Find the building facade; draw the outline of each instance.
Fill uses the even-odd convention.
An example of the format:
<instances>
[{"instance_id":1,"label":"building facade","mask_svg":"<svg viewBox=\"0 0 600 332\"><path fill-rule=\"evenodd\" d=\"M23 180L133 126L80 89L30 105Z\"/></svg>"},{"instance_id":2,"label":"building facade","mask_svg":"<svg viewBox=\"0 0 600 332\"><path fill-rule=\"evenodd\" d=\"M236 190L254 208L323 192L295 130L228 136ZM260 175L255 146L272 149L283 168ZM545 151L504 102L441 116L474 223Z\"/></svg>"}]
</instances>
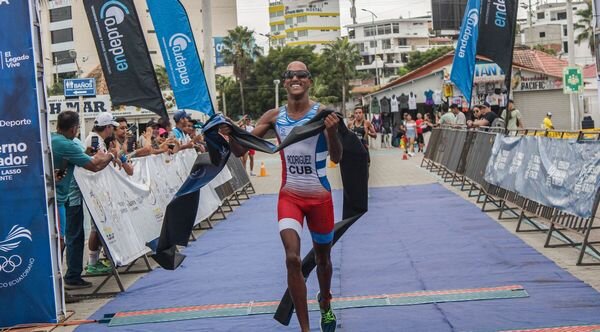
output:
<instances>
[{"instance_id":1,"label":"building facade","mask_svg":"<svg viewBox=\"0 0 600 332\"><path fill-rule=\"evenodd\" d=\"M95 69L100 64L82 0L42 0L41 4L42 46L43 51L46 83L49 87L61 79L83 76ZM227 30L237 27L237 17L236 0L221 0L212 2L212 33L214 37L227 36ZM134 0L153 64L164 66L159 44L145 0ZM189 16L199 54L203 54L204 50L202 18L202 2L197 0L181 0ZM217 73L227 72L232 70L226 68L218 68Z\"/></svg>"},{"instance_id":2,"label":"building facade","mask_svg":"<svg viewBox=\"0 0 600 332\"><path fill-rule=\"evenodd\" d=\"M339 0L283 0L269 3L270 31L270 47L292 46L315 45L315 51L320 52L326 44L341 36L340 25L340 9Z\"/></svg>"},{"instance_id":3,"label":"building facade","mask_svg":"<svg viewBox=\"0 0 600 332\"><path fill-rule=\"evenodd\" d=\"M522 29L522 43L530 47L534 47L540 45L553 50L562 58L566 59L570 50L568 50L567 19L566 2L550 3L540 4L536 9L531 20L531 24L526 23ZM574 49L575 63L582 65L588 64L596 62L588 46L587 40L578 45L576 43ZM576 23L582 18L577 12L588 8L585 2L572 2L573 16L573 22ZM581 31L575 30L575 39Z\"/></svg>"},{"instance_id":4,"label":"building facade","mask_svg":"<svg viewBox=\"0 0 600 332\"><path fill-rule=\"evenodd\" d=\"M447 45L447 43L432 45L430 42L430 31L432 22L430 17L420 17L418 18L404 18L381 20L355 24L348 26L349 38L350 42L357 45L362 58L361 64L355 68L358 70L369 71L376 75L376 71L382 82L385 82L384 76L394 75L399 67L401 67L407 63L409 59L409 53L413 51L425 51L431 48L441 46Z\"/></svg>"}]
</instances>

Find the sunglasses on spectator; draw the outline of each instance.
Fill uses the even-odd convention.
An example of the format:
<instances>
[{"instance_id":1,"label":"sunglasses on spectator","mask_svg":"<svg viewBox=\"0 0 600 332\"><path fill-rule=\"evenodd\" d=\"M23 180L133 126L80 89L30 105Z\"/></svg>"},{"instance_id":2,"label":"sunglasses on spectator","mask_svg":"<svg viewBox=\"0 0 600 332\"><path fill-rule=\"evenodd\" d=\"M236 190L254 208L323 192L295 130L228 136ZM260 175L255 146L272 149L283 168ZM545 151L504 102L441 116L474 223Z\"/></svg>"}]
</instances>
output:
<instances>
[{"instance_id":1,"label":"sunglasses on spectator","mask_svg":"<svg viewBox=\"0 0 600 332\"><path fill-rule=\"evenodd\" d=\"M295 71L287 70L282 74L282 78L285 80L286 79L292 79L295 77L294 76L298 78L299 79L311 78L311 73L308 71L303 70Z\"/></svg>"}]
</instances>

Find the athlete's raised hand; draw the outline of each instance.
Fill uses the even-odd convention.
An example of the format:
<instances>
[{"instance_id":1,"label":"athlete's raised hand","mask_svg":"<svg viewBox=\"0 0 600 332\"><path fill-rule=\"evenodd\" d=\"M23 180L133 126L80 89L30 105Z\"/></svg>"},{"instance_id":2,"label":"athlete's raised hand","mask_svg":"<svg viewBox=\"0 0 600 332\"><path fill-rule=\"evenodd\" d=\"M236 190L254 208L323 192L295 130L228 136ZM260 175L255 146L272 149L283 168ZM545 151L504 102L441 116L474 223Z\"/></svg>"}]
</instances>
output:
<instances>
[{"instance_id":1,"label":"athlete's raised hand","mask_svg":"<svg viewBox=\"0 0 600 332\"><path fill-rule=\"evenodd\" d=\"M338 116L333 113L327 116L324 121L326 129L329 133L336 133L339 124L339 120Z\"/></svg>"}]
</instances>

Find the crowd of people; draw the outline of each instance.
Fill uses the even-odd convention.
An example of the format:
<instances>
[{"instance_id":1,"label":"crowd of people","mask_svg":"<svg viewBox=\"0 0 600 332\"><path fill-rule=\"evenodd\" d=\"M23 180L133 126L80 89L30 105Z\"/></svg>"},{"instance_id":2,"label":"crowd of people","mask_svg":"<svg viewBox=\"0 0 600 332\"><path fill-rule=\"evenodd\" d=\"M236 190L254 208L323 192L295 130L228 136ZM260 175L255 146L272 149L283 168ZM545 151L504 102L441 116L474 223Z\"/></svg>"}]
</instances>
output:
<instances>
[{"instance_id":1,"label":"crowd of people","mask_svg":"<svg viewBox=\"0 0 600 332\"><path fill-rule=\"evenodd\" d=\"M93 172L98 172L107 167L114 167L131 177L135 171L134 158L160 154L173 154L186 149L194 149L199 153L206 151L202 135L197 133L196 127L197 121L191 118L191 114L179 109L172 117L176 127L172 127L170 120L163 117L157 121L151 120L146 124L146 130L136 139L137 126L128 124L126 117L115 118L110 112L101 113L95 118L93 129L83 140L79 139L79 131L80 121L78 113L73 111L63 111L58 115L56 132L52 133L51 139L56 186L57 208L59 221L58 226L61 239L61 251L65 253L67 270L63 278L66 291L91 287L92 283L82 278L85 239L84 226L84 207L81 193L73 175L75 166L82 167ZM100 259L101 241L97 231L92 221L88 242L89 255L85 269L87 275L111 273L112 264L106 259Z\"/></svg>"}]
</instances>

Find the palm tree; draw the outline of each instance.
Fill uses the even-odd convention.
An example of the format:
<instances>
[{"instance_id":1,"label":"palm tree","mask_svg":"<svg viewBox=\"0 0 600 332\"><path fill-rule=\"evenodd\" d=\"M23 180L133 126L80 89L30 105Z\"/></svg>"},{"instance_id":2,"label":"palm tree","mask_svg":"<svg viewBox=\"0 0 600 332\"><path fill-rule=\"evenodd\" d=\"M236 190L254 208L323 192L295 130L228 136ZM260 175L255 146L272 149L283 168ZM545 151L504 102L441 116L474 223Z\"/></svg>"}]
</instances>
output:
<instances>
[{"instance_id":1,"label":"palm tree","mask_svg":"<svg viewBox=\"0 0 600 332\"><path fill-rule=\"evenodd\" d=\"M576 37L575 43L579 45L583 42L587 42L587 43L592 55L596 54L595 53L594 37L592 24L593 18L593 14L591 0L585 0L586 8L578 10L576 13L580 18L577 23L574 24L574 30L582 30Z\"/></svg>"},{"instance_id":2,"label":"palm tree","mask_svg":"<svg viewBox=\"0 0 600 332\"><path fill-rule=\"evenodd\" d=\"M242 114L245 115L244 82L248 75L248 71L254 61L254 58L260 55L262 51L260 47L256 46L253 35L254 31L247 28L247 27L238 26L234 29L228 31L228 35L223 40L224 48L222 52L225 63L233 65L233 71L239 85L240 90Z\"/></svg>"},{"instance_id":3,"label":"palm tree","mask_svg":"<svg viewBox=\"0 0 600 332\"><path fill-rule=\"evenodd\" d=\"M331 67L339 77L342 83L342 114L345 114L346 94L347 96L346 88L348 81L352 74L354 74L356 65L360 63L361 59L357 44L350 43L347 37L340 37L325 46L322 56L326 58Z\"/></svg>"},{"instance_id":4,"label":"palm tree","mask_svg":"<svg viewBox=\"0 0 600 332\"><path fill-rule=\"evenodd\" d=\"M156 77L160 88L162 90L169 90L170 88L170 84L169 80L168 75L164 66L156 65L155 68Z\"/></svg>"},{"instance_id":5,"label":"palm tree","mask_svg":"<svg viewBox=\"0 0 600 332\"><path fill-rule=\"evenodd\" d=\"M228 91L234 83L232 78L230 76L216 75L216 88L218 91L223 104L223 113L225 116L227 111L226 100L226 91Z\"/></svg>"}]
</instances>

